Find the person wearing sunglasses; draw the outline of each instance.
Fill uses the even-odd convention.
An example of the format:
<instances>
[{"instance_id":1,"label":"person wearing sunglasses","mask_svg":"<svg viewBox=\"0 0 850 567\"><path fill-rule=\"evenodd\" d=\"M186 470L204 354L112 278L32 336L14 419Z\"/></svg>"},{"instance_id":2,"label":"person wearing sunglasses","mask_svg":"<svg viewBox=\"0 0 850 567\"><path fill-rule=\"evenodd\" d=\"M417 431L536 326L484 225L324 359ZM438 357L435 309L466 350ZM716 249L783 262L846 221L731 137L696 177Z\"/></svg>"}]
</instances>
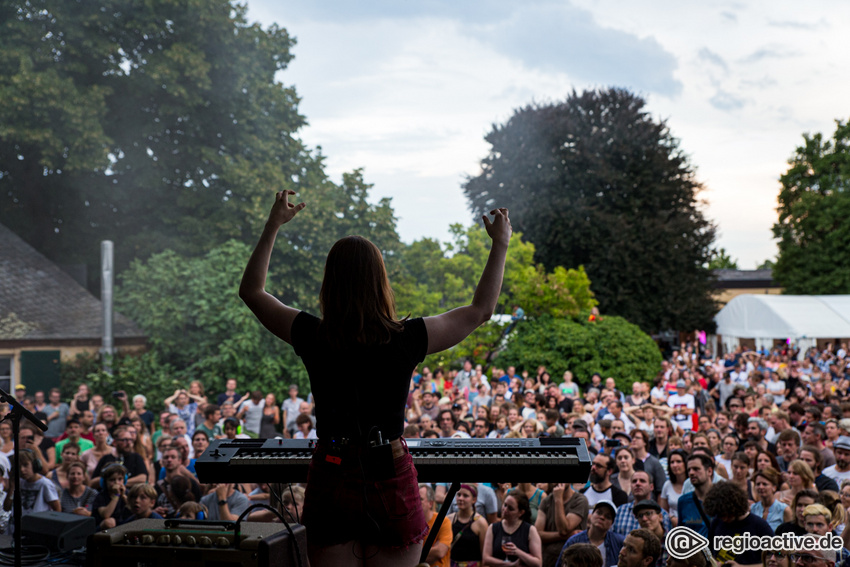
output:
<instances>
[{"instance_id":1,"label":"person wearing sunglasses","mask_svg":"<svg viewBox=\"0 0 850 567\"><path fill-rule=\"evenodd\" d=\"M836 552L830 549L825 550L815 549L789 553L788 557L790 564L800 567L833 567L836 563Z\"/></svg>"}]
</instances>

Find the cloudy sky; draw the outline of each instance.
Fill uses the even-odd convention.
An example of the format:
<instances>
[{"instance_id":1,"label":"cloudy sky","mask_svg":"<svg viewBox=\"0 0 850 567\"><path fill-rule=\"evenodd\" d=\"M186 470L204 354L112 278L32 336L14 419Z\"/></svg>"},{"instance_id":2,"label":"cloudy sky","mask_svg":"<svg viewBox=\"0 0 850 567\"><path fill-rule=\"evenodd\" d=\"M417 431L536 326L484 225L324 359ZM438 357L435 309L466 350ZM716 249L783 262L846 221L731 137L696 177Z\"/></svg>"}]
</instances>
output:
<instances>
[{"instance_id":1,"label":"cloudy sky","mask_svg":"<svg viewBox=\"0 0 850 567\"><path fill-rule=\"evenodd\" d=\"M665 119L705 185L706 215L719 225L718 246L724 247L746 270L777 253L770 229L775 219L779 177L805 132L834 133L834 120L850 118L850 36L841 22L850 22L850 2L838 0L803 3L783 0L711 1L696 2L603 0L429 0L352 2L339 0L248 0L250 21L283 26L297 39L292 63L279 80L294 85L303 99L300 108L310 124L300 135L309 145L322 147L330 175L338 181L342 172L362 167L375 199L391 196L402 238L408 242L427 236L447 240L449 224L473 222L460 185L476 173L489 148L483 138L495 123L505 122L515 109L528 103L561 100L573 89L620 86L644 96L655 119Z\"/></svg>"}]
</instances>

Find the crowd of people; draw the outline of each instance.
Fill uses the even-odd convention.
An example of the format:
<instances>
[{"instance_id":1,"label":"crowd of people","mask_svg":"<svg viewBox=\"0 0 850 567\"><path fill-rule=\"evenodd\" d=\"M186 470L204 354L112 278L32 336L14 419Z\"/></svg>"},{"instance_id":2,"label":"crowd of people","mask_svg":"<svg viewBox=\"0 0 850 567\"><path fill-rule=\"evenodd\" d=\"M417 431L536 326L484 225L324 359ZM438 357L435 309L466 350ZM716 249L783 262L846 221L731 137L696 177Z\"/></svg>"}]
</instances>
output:
<instances>
[{"instance_id":1,"label":"crowd of people","mask_svg":"<svg viewBox=\"0 0 850 567\"><path fill-rule=\"evenodd\" d=\"M298 386L291 386L288 399L279 407L273 394L265 396L259 391L237 394L236 380L230 379L214 400L209 399L202 383L193 380L187 389L179 389L165 400L162 408L148 408L144 394L129 395L123 391L112 392L108 398L83 384L68 402L63 400L60 389L34 392L31 397L22 383L15 387L16 400L47 426L46 432L24 418L21 423L17 456L10 422L0 421L0 503L0 532L12 533L11 514L14 498L14 475L19 466L23 514L55 510L95 518L97 526L103 530L141 518L235 520L253 504L271 504L291 522L299 522L305 492L302 486L277 486L275 491L267 485L247 482L236 484L202 484L197 477L194 464L213 439L256 437L315 437L312 404L298 397ZM259 509L247 516L246 521L279 521L274 513ZM8 404L0 404L0 419L9 412Z\"/></svg>"},{"instance_id":2,"label":"crowd of people","mask_svg":"<svg viewBox=\"0 0 850 567\"><path fill-rule=\"evenodd\" d=\"M696 343L683 345L665 360L652 383L636 381L623 393L614 379L595 374L576 378L568 371L555 381L543 367L526 371L475 368L470 362L455 370L421 368L412 376L403 437L529 438L570 436L585 439L592 458L591 474L586 483L534 483L531 477L512 484L464 483L451 503L445 501L449 484L421 484L420 493L425 520L431 530L442 506L450 507L427 560L432 565L468 567L508 564L522 566L589 565L598 566L769 565L775 567L842 564L850 554L850 530L844 530L850 502L850 359L845 345L800 354L783 347L770 352L740 350L715 359ZM114 392L107 398L82 384L71 400L63 402L59 389L29 395L22 384L14 391L19 401L48 425L46 433L24 420L19 440L23 449L16 457L9 422L0 422L0 466L4 470L2 524L8 530L13 496L13 461L19 460L24 513L53 510L94 517L102 529L140 518L237 519L252 503L272 501L270 486L250 483L203 485L195 475L194 462L213 439L254 437L316 438L316 419L311 395L301 397L297 385L290 386L281 404L274 393L240 392L234 378L213 399L198 380L167 398L161 408L148 409L145 395ZM778 550L771 552L714 548L714 535L837 534L845 542L841 550ZM698 554L684 561L670 556L665 547L665 535L676 526L687 526L708 538L710 555ZM305 487L293 484L280 493L282 511L298 522ZM248 521L276 521L275 515L257 511Z\"/></svg>"},{"instance_id":3,"label":"crowd of people","mask_svg":"<svg viewBox=\"0 0 850 567\"><path fill-rule=\"evenodd\" d=\"M712 357L702 344L684 343L666 359L652 382L636 381L623 393L614 379L597 374L580 377L581 388L569 370L555 381L544 367L519 371L514 367L488 372L467 362L457 371L421 369L412 379L404 437L520 438L573 436L585 439L592 458L590 477L585 483L464 484L451 504L444 501L448 485L421 486L423 509L431 527L441 506L451 506L428 560L432 565L605 566L737 566L843 565L850 553L850 530L844 530L850 499L850 358L844 343L801 354L784 346L760 353L743 347L722 357ZM760 536L785 534L841 537L842 549L768 550L715 547L715 536L745 534ZM699 553L684 560L671 557L664 538L675 526L687 526L710 540L708 554Z\"/></svg>"}]
</instances>

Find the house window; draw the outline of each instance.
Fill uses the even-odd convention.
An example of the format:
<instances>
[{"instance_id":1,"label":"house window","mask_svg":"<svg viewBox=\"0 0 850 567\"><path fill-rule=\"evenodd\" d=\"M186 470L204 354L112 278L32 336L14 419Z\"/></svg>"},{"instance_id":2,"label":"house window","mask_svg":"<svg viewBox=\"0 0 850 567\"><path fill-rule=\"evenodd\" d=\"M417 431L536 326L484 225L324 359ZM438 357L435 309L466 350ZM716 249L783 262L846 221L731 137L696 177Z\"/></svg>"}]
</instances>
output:
<instances>
[{"instance_id":1,"label":"house window","mask_svg":"<svg viewBox=\"0 0 850 567\"><path fill-rule=\"evenodd\" d=\"M0 355L0 388L9 393L11 393L11 386L12 364L13 359L12 356L6 355Z\"/></svg>"}]
</instances>

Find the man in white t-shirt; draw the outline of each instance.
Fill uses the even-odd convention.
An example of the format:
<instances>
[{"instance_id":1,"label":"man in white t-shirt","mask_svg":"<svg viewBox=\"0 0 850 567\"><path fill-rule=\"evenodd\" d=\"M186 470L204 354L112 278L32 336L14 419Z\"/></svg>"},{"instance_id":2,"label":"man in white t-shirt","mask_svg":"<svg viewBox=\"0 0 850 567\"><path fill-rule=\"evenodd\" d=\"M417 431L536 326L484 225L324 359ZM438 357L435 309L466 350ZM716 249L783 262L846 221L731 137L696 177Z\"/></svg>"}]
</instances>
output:
<instances>
[{"instance_id":1,"label":"man in white t-shirt","mask_svg":"<svg viewBox=\"0 0 850 567\"><path fill-rule=\"evenodd\" d=\"M833 450L836 460L836 464L824 469L823 474L828 477L833 479L840 486L842 481L846 479L850 479L850 437L846 436L840 436L833 444Z\"/></svg>"},{"instance_id":2,"label":"man in white t-shirt","mask_svg":"<svg viewBox=\"0 0 850 567\"><path fill-rule=\"evenodd\" d=\"M696 409L695 397L691 394L687 393L687 385L684 379L679 379L676 384L677 388L677 392L669 396L667 400L668 406L674 409L674 414L670 417L675 423L684 430L688 431L692 429L692 415Z\"/></svg>"}]
</instances>

